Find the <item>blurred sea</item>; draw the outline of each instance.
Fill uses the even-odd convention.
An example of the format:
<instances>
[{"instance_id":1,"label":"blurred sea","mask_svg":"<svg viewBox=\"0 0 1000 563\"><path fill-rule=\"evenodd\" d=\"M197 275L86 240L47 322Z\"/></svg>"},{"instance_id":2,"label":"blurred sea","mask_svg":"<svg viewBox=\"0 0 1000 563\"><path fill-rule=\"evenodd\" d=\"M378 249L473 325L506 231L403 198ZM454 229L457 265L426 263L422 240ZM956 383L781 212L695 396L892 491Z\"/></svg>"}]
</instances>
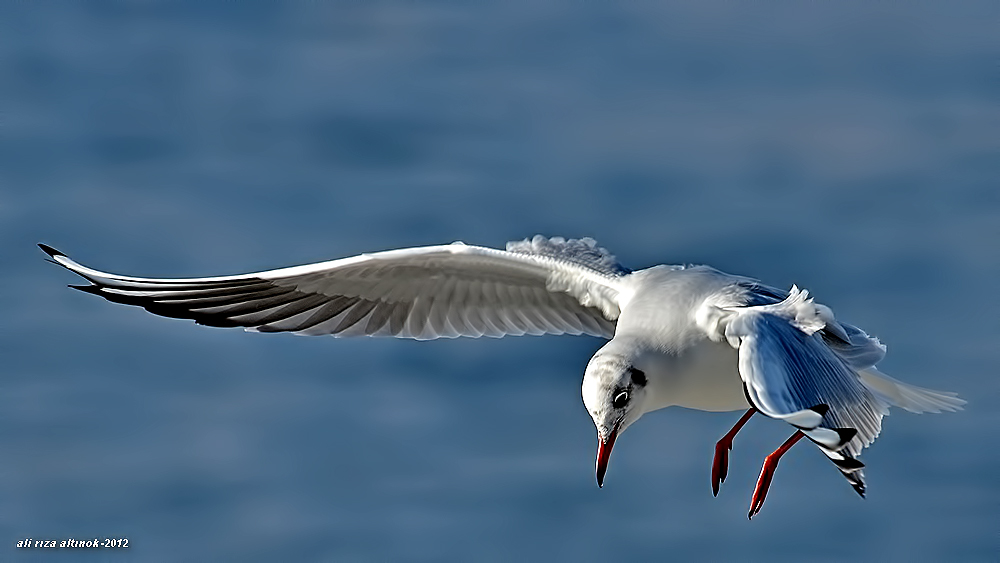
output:
<instances>
[{"instance_id":1,"label":"blurred sea","mask_svg":"<svg viewBox=\"0 0 1000 563\"><path fill-rule=\"evenodd\" d=\"M205 2L124 1L79 3L4 2L0 7L0 354L0 561L175 561L561 560L996 561L1000 556L1000 454L992 442L1000 421L1000 200L999 11L995 2L761 4L757 3ZM398 247L452 242L497 246L535 234L594 237L633 269L660 263L704 263L783 287L796 283L890 346L883 370L910 383L958 392L970 401L964 413L918 416L893 410L877 443L866 452L870 498L861 501L816 448L798 447L785 457L762 513L750 523L745 515L762 458L787 436L786 426L755 419L736 441L729 478L718 498L711 496L709 472L714 443L739 416L669 409L647 416L619 440L604 489L594 483L595 432L579 397L583 367L601 341L583 336L420 342L249 334L164 319L65 289L75 276L46 263L34 243L49 243L88 265L125 274L166 277L242 273ZM129 538L129 550L17 550L16 541L26 539Z\"/></svg>"}]
</instances>

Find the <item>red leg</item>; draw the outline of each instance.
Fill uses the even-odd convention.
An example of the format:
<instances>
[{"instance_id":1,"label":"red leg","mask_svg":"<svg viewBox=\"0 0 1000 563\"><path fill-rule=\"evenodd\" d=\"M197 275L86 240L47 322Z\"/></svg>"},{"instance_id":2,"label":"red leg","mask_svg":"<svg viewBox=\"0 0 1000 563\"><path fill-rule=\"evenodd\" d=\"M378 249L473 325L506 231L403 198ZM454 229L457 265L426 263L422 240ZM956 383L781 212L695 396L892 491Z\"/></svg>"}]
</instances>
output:
<instances>
[{"instance_id":1,"label":"red leg","mask_svg":"<svg viewBox=\"0 0 1000 563\"><path fill-rule=\"evenodd\" d=\"M752 497L750 510L747 517L750 519L760 511L769 488L774 472L781 457L785 453L805 435L801 431L797 431L777 449L766 457L754 492Z\"/></svg>"},{"instance_id":2,"label":"red leg","mask_svg":"<svg viewBox=\"0 0 1000 563\"><path fill-rule=\"evenodd\" d=\"M717 497L721 483L725 481L728 473L728 453L732 448L732 442L735 436L739 431L757 411L755 408L751 407L740 419L725 436L718 441L715 448L712 470L712 483L713 495Z\"/></svg>"}]
</instances>

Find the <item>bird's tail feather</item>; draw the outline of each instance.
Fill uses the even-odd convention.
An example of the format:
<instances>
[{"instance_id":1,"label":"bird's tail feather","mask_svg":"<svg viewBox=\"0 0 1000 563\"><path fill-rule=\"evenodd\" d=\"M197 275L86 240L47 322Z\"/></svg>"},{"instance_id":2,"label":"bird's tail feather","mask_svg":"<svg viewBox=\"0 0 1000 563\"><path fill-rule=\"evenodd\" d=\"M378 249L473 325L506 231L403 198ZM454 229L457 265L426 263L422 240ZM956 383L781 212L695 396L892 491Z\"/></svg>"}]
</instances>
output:
<instances>
[{"instance_id":1,"label":"bird's tail feather","mask_svg":"<svg viewBox=\"0 0 1000 563\"><path fill-rule=\"evenodd\" d=\"M961 410L966 401L960 398L954 393L927 389L904 383L888 376L873 367L858 371L861 380L871 391L890 404L914 413L938 413L944 411L956 411Z\"/></svg>"}]
</instances>

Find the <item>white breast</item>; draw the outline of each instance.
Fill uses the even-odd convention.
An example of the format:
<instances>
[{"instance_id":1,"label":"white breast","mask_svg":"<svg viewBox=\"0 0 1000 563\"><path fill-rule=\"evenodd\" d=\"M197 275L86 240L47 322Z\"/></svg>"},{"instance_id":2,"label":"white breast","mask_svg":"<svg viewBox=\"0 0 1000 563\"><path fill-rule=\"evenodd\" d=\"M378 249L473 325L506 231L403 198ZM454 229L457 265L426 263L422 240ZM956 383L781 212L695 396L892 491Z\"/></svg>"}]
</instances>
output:
<instances>
[{"instance_id":1,"label":"white breast","mask_svg":"<svg viewBox=\"0 0 1000 563\"><path fill-rule=\"evenodd\" d=\"M645 371L651 382L650 388L651 394L647 403L647 410L655 410L670 406L678 406L707 411L729 411L749 408L743 389L743 384L738 371L737 351L726 345L712 342L707 339L678 352L649 351L643 354L637 362Z\"/></svg>"}]
</instances>

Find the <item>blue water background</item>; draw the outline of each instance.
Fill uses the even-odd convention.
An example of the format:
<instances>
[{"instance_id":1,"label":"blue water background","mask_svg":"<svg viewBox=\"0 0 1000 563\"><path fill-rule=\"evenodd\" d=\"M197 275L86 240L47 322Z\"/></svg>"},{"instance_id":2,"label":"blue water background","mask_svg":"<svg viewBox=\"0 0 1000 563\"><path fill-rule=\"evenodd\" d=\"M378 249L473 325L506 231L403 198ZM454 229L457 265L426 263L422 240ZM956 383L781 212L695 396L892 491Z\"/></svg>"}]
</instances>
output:
<instances>
[{"instance_id":1,"label":"blue water background","mask_svg":"<svg viewBox=\"0 0 1000 563\"><path fill-rule=\"evenodd\" d=\"M1000 321L1000 97L996 2L872 3L434 2L4 2L0 17L0 559L21 561L716 560L834 561L997 560L1000 556ZM714 443L739 416L670 409L646 416L618 441L604 490L594 483L595 432L578 396L583 367L601 341L583 336L420 342L249 334L160 318L64 288L76 277L45 262L34 243L46 242L95 267L132 275L179 276L239 273L347 256L366 251L456 241L493 246L535 234L594 237L633 269L660 263L706 263L783 287L796 283L890 346L883 370L915 384L957 391L971 401L964 413L917 416L894 410L875 446L866 451L870 496L862 501L815 448L797 447L785 456L762 514L749 523L745 515L760 462L790 431L774 421L754 420L737 439L729 477L718 499L710 495L709 470ZM128 537L128 551L50 553L14 549L18 539Z\"/></svg>"}]
</instances>

